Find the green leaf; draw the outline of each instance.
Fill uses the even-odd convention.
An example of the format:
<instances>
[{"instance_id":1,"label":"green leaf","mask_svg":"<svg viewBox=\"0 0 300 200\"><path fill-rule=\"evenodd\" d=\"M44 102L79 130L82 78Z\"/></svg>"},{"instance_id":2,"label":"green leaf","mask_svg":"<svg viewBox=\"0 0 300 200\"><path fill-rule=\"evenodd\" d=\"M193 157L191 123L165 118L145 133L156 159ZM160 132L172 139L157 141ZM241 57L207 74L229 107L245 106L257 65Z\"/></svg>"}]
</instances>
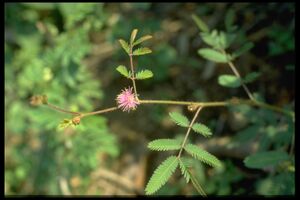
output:
<instances>
[{"instance_id":1,"label":"green leaf","mask_svg":"<svg viewBox=\"0 0 300 200\"><path fill-rule=\"evenodd\" d=\"M142 80L140 79L145 79L153 77L153 75L152 71L148 70L143 70L141 71L136 73L136 79Z\"/></svg>"},{"instance_id":2,"label":"green leaf","mask_svg":"<svg viewBox=\"0 0 300 200\"><path fill-rule=\"evenodd\" d=\"M130 77L129 73L127 69L124 65L119 65L116 69L119 73L128 78Z\"/></svg>"},{"instance_id":3,"label":"green leaf","mask_svg":"<svg viewBox=\"0 0 300 200\"><path fill-rule=\"evenodd\" d=\"M213 155L202 149L197 146L192 144L189 144L185 146L184 149L195 158L211 166L216 167L222 167L222 164L220 160Z\"/></svg>"},{"instance_id":4,"label":"green leaf","mask_svg":"<svg viewBox=\"0 0 300 200\"><path fill-rule=\"evenodd\" d=\"M207 44L215 48L218 48L219 47L216 39L217 35L213 35L212 33L204 32L202 33L200 33L200 35L203 41Z\"/></svg>"},{"instance_id":5,"label":"green leaf","mask_svg":"<svg viewBox=\"0 0 300 200\"><path fill-rule=\"evenodd\" d=\"M163 162L162 162L154 172L149 181L146 187L145 191L147 195L152 194L154 193L164 185L175 171L178 165L178 160L176 156L170 156Z\"/></svg>"},{"instance_id":6,"label":"green leaf","mask_svg":"<svg viewBox=\"0 0 300 200\"><path fill-rule=\"evenodd\" d=\"M171 116L172 121L176 123L178 125L184 127L188 127L190 122L189 122L188 118L181 114L177 112L173 112L169 113L170 118Z\"/></svg>"},{"instance_id":7,"label":"green leaf","mask_svg":"<svg viewBox=\"0 0 300 200\"><path fill-rule=\"evenodd\" d=\"M143 42L152 38L152 36L151 35L147 35L145 36L144 36L140 38L136 41L133 43L133 47L134 46Z\"/></svg>"},{"instance_id":8,"label":"green leaf","mask_svg":"<svg viewBox=\"0 0 300 200\"><path fill-rule=\"evenodd\" d=\"M128 55L130 52L130 48L128 43L122 39L119 39L119 41L122 47L126 52Z\"/></svg>"},{"instance_id":9,"label":"green leaf","mask_svg":"<svg viewBox=\"0 0 300 200\"><path fill-rule=\"evenodd\" d=\"M226 49L227 48L231 45L234 40L236 36L235 34L227 33L226 33L222 31L221 31L218 38L217 39L219 43L219 47L222 49Z\"/></svg>"},{"instance_id":10,"label":"green leaf","mask_svg":"<svg viewBox=\"0 0 300 200\"><path fill-rule=\"evenodd\" d=\"M143 48L139 48L135 50L134 49L133 55L137 56L151 53L152 52L151 49L150 49L146 47L141 47Z\"/></svg>"},{"instance_id":11,"label":"green leaf","mask_svg":"<svg viewBox=\"0 0 300 200\"><path fill-rule=\"evenodd\" d=\"M201 134L205 137L210 137L212 134L211 130L206 126L204 124L198 123L194 123L194 126L193 124L192 129L196 132Z\"/></svg>"},{"instance_id":12,"label":"green leaf","mask_svg":"<svg viewBox=\"0 0 300 200\"><path fill-rule=\"evenodd\" d=\"M220 75L218 78L218 83L223 86L225 87L236 88L242 85L241 79L233 75Z\"/></svg>"},{"instance_id":13,"label":"green leaf","mask_svg":"<svg viewBox=\"0 0 300 200\"><path fill-rule=\"evenodd\" d=\"M72 125L73 125L72 120L68 119L65 119L61 122L60 123L58 127L61 128L66 128Z\"/></svg>"},{"instance_id":14,"label":"green leaf","mask_svg":"<svg viewBox=\"0 0 300 200\"><path fill-rule=\"evenodd\" d=\"M261 74L260 72L252 72L248 74L247 74L244 79L243 78L244 83L248 83L252 82L258 78Z\"/></svg>"},{"instance_id":15,"label":"green leaf","mask_svg":"<svg viewBox=\"0 0 300 200\"><path fill-rule=\"evenodd\" d=\"M265 152L260 152L249 156L245 158L244 162L246 167L251 168L260 169L271 166L274 166L284 161L289 159L289 155L285 152L281 151L267 151Z\"/></svg>"},{"instance_id":16,"label":"green leaf","mask_svg":"<svg viewBox=\"0 0 300 200\"><path fill-rule=\"evenodd\" d=\"M162 151L175 150L179 150L181 147L180 141L173 139L159 139L152 141L148 144L148 148L152 149L150 150Z\"/></svg>"},{"instance_id":17,"label":"green leaf","mask_svg":"<svg viewBox=\"0 0 300 200\"><path fill-rule=\"evenodd\" d=\"M184 162L186 161L180 158L179 161L179 166L181 170L182 175L183 175L186 180L186 183L188 183L190 179L191 178L189 173L188 171L188 167L189 167L188 163Z\"/></svg>"},{"instance_id":18,"label":"green leaf","mask_svg":"<svg viewBox=\"0 0 300 200\"><path fill-rule=\"evenodd\" d=\"M134 41L138 31L138 29L134 29L131 34L130 43L131 44L133 44Z\"/></svg>"},{"instance_id":19,"label":"green leaf","mask_svg":"<svg viewBox=\"0 0 300 200\"><path fill-rule=\"evenodd\" d=\"M245 44L239 49L232 54L233 58L239 57L240 56L248 51L254 47L254 44L252 42L248 42Z\"/></svg>"},{"instance_id":20,"label":"green leaf","mask_svg":"<svg viewBox=\"0 0 300 200\"><path fill-rule=\"evenodd\" d=\"M230 61L230 59L229 55L226 55L219 52L213 49L207 48L203 48L198 50L198 54L205 58L206 59L219 63L226 63Z\"/></svg>"},{"instance_id":21,"label":"green leaf","mask_svg":"<svg viewBox=\"0 0 300 200\"><path fill-rule=\"evenodd\" d=\"M192 14L192 18L197 25L199 29L203 32L209 32L209 29L207 25L205 25L207 24L203 22L200 17L199 17L194 14Z\"/></svg>"},{"instance_id":22,"label":"green leaf","mask_svg":"<svg viewBox=\"0 0 300 200\"><path fill-rule=\"evenodd\" d=\"M233 9L229 9L226 14L225 17L225 26L227 31L233 31L235 28L234 29L233 25L235 18L235 14Z\"/></svg>"}]
</instances>

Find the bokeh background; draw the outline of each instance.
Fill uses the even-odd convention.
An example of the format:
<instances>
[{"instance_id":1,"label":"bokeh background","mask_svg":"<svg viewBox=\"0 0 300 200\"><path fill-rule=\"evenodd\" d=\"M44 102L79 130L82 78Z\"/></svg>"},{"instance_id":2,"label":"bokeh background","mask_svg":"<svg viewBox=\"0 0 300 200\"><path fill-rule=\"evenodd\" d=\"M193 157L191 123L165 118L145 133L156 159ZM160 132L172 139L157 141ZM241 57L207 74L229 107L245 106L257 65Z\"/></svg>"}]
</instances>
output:
<instances>
[{"instance_id":1,"label":"bokeh background","mask_svg":"<svg viewBox=\"0 0 300 200\"><path fill-rule=\"evenodd\" d=\"M116 95L124 88L132 84L129 80L124 78L114 69L121 64L129 66L128 57L118 43L119 37L128 40L131 32L135 28L139 29L138 37L149 34L154 38L144 43L152 49L154 53L134 59L138 69L147 68L153 71L155 77L136 83L141 99L161 99L195 101L221 101L234 97L248 98L242 88L236 89L223 88L218 83L218 75L232 72L228 66L207 61L198 55L197 50L206 46L201 39L198 28L190 15L195 14L208 24L211 29L224 29L224 17L229 10L233 10L239 36L245 40L253 42L255 47L234 61L242 76L254 70L263 73L256 82L249 84L249 88L258 97L271 104L294 110L295 89L294 85L295 55L294 49L295 5L291 3L234 3L47 3L5 3L5 195L33 194L56 195L127 195L144 194L144 188L154 170L171 152L152 152L146 148L149 141L160 138L183 138L186 131L170 121L167 112L176 111L181 112L190 117L194 115L184 106L141 105L135 112L126 113L119 111L84 118L79 126L59 129L58 124L70 115L57 112L43 106L35 107L29 104L30 97L37 94L46 94L51 103L73 111L91 111L114 106ZM294 133L294 123L289 118L267 110L240 106L235 108L212 108L203 110L197 120L211 127L214 134L212 138L208 139L192 134L189 139L218 157L225 165L225 170L221 172L215 170L197 161L193 161L193 173L208 195L290 195L295 193L294 174L294 160L286 166L257 169L248 169L243 162L245 157L259 151L283 149L288 152L291 147ZM157 194L166 195L198 195L191 183L187 184L178 169L165 186L161 188ZM238 40L232 47L233 51L241 46ZM289 154L294 157L293 150Z\"/></svg>"}]
</instances>

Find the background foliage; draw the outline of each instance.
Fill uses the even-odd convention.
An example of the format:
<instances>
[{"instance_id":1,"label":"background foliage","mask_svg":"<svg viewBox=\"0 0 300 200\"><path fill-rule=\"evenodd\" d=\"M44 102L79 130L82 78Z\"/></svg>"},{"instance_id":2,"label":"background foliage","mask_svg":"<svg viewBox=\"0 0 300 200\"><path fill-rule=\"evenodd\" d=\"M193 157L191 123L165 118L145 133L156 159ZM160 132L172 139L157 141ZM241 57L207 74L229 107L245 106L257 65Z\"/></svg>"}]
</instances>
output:
<instances>
[{"instance_id":1,"label":"background foliage","mask_svg":"<svg viewBox=\"0 0 300 200\"><path fill-rule=\"evenodd\" d=\"M152 54L135 59L139 70L150 69L155 77L137 83L137 88L143 99L164 99L196 101L221 101L235 96L248 98L242 88L225 88L218 84L219 75L232 73L226 64L212 62L200 56L197 51L208 46L199 34L199 28L192 18L192 14L199 16L211 29L228 30L229 22L225 22L223 16L230 16L229 12L235 13L233 19L237 36L229 50L240 52L245 40L252 42L255 46L234 61L242 76L254 71L262 73L257 80L249 84L250 91L255 92L255 96L271 104L294 110L294 79L295 61L294 44L295 12L293 3L277 3L263 4L241 3L234 4L226 3L175 3L171 4L137 3L110 4L92 3L76 4L64 3L60 4L50 3L6 3L5 8L5 194L125 194L144 193L144 189L155 168L172 154L165 152L152 152L147 149L147 142L160 138L182 138L184 132L169 119L168 112L181 112L190 118L194 115L186 107L153 105L139 107L136 112L128 113L116 112L84 118L77 128L58 129L58 123L68 116L43 107L34 107L29 104L29 98L35 94L47 94L51 103L76 111L90 111L115 105L115 96L126 86L131 85L130 81L120 76L114 69L120 65L128 65L128 57L118 43L118 39L127 38L134 28L139 29L139 35L153 35L152 39L145 42L152 50ZM294 152L290 150L294 132L294 122L289 118L267 110L243 106L229 108L214 108L206 109L200 114L199 121L208 125L214 135L210 138L198 137L191 135L189 139L222 160L226 167L220 171L203 165L198 161L189 158L196 178L208 195L239 195L251 194L274 195L287 195L295 193L294 172ZM198 194L191 184L187 185L178 168L169 181L155 194ZM278 159L265 160L270 156ZM115 182L111 181L113 177L117 177ZM124 184L131 188L124 189Z\"/></svg>"}]
</instances>

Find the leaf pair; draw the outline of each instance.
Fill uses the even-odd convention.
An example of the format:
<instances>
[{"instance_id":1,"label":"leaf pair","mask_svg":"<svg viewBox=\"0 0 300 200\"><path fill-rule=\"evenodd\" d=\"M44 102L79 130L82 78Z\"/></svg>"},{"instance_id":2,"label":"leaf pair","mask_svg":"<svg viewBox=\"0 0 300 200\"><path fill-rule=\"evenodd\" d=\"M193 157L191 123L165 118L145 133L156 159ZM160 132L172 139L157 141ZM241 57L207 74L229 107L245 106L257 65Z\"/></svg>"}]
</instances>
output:
<instances>
[{"instance_id":1,"label":"leaf pair","mask_svg":"<svg viewBox=\"0 0 300 200\"><path fill-rule=\"evenodd\" d=\"M218 78L218 83L223 86L225 87L236 88L241 86L243 82L244 83L249 83L255 81L261 74L258 72L251 72L244 77L246 78L241 79L237 77L234 75L220 75Z\"/></svg>"},{"instance_id":2,"label":"leaf pair","mask_svg":"<svg viewBox=\"0 0 300 200\"><path fill-rule=\"evenodd\" d=\"M204 191L202 189L197 181L192 175L189 170L188 171L189 166L187 162L185 162L184 158L179 158L174 156L170 156L170 157L160 164L154 172L149 181L147 185L145 190L147 194L153 194L165 184L174 172L179 164L180 169L187 183L191 180L193 184L200 194L205 195ZM221 163L216 157L204 150L193 144L187 144L184 148L191 156L209 165L215 167L222 167ZM179 141L174 139L159 139L153 141L148 144L148 148L159 151L174 150L180 150L181 146Z\"/></svg>"},{"instance_id":3,"label":"leaf pair","mask_svg":"<svg viewBox=\"0 0 300 200\"><path fill-rule=\"evenodd\" d=\"M166 160L162 162L154 172L149 181L147 185L145 190L147 195L155 193L158 190L165 184L175 171L179 164L180 170L188 183L191 179L193 184L197 190L201 195L206 196L205 192L202 189L198 182L195 178L190 172L188 168L189 167L187 163L184 159L177 158L176 156L171 156L166 159Z\"/></svg>"},{"instance_id":4,"label":"leaf pair","mask_svg":"<svg viewBox=\"0 0 300 200\"><path fill-rule=\"evenodd\" d=\"M172 112L168 114L171 117L172 121L176 123L178 125L184 127L189 127L190 123L190 122L187 117L177 112ZM201 134L205 137L210 137L212 134L211 130L206 126L204 124L198 123L194 123L192 127L190 128L196 132Z\"/></svg>"},{"instance_id":5,"label":"leaf pair","mask_svg":"<svg viewBox=\"0 0 300 200\"><path fill-rule=\"evenodd\" d=\"M226 54L224 54L216 50L209 48L203 48L198 50L198 54L202 56L204 58L208 60L213 61L219 63L226 63L232 60L232 57L230 55Z\"/></svg>"},{"instance_id":6,"label":"leaf pair","mask_svg":"<svg viewBox=\"0 0 300 200\"><path fill-rule=\"evenodd\" d=\"M130 55L132 51L132 55L136 56L148 54L152 52L151 49L147 48L148 47L142 47L137 49L133 51L132 50L132 48L137 45L143 42L152 38L152 36L151 35L147 35L142 37L135 41L134 41L136 37L138 30L139 29L134 29L131 34L130 40L130 44L124 40L123 39L119 39L119 41L122 47L128 55Z\"/></svg>"},{"instance_id":7,"label":"leaf pair","mask_svg":"<svg viewBox=\"0 0 300 200\"><path fill-rule=\"evenodd\" d=\"M216 157L204 150L195 145L191 144L187 144L184 148L190 155L199 160L213 167L221 167L221 163ZM151 150L161 151L178 150L181 148L181 144L180 141L173 139L158 139L149 143L148 146Z\"/></svg>"},{"instance_id":8,"label":"leaf pair","mask_svg":"<svg viewBox=\"0 0 300 200\"><path fill-rule=\"evenodd\" d=\"M153 77L153 75L152 71L148 70L142 70L138 72L137 72L135 76L136 79L140 80L149 78ZM124 65L119 65L116 69L118 72L127 78L130 78L131 76L131 74Z\"/></svg>"},{"instance_id":9,"label":"leaf pair","mask_svg":"<svg viewBox=\"0 0 300 200\"><path fill-rule=\"evenodd\" d=\"M210 34L209 32L200 33L200 37L201 36L203 41L207 44L213 48L218 49L225 49L229 47L232 43L234 40L236 36L236 34L230 33L226 33L222 31L218 32L217 30L213 30Z\"/></svg>"}]
</instances>

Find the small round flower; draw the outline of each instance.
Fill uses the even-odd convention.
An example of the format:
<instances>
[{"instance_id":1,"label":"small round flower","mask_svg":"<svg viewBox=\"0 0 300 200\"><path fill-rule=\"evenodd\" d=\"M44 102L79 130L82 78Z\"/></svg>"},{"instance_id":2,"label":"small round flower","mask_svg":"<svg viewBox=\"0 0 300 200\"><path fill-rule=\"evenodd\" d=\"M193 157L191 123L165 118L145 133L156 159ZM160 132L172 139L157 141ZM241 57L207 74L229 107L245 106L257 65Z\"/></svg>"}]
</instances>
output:
<instances>
[{"instance_id":1,"label":"small round flower","mask_svg":"<svg viewBox=\"0 0 300 200\"><path fill-rule=\"evenodd\" d=\"M118 106L119 109L120 107L123 111L127 111L129 112L131 110L135 110L137 106L139 103L135 98L134 94L131 87L127 88L129 89L126 88L118 95L116 99Z\"/></svg>"}]
</instances>

